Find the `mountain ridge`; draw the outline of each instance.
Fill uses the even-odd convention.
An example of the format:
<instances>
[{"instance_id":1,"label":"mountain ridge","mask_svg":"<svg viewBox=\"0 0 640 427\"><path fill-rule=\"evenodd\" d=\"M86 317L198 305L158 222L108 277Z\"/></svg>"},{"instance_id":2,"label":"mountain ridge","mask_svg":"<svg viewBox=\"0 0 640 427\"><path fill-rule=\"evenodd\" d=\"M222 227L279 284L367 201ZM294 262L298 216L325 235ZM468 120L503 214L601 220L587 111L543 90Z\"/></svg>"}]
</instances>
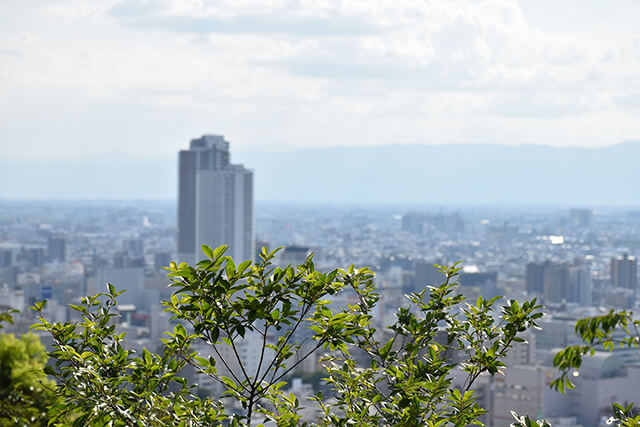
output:
<instances>
[{"instance_id":1,"label":"mountain ridge","mask_svg":"<svg viewBox=\"0 0 640 427\"><path fill-rule=\"evenodd\" d=\"M395 144L367 147L349 146L318 148L303 148L280 152L261 149L236 149L231 145L233 163L242 163L255 171L256 199L262 201L391 204L591 204L634 205L640 203L637 187L640 182L640 169L636 165L640 155L640 141L629 141L618 144L595 148L573 147L556 147L536 144L516 145L482 144L424 145ZM0 159L0 199L169 199L177 197L177 156L163 155L140 157L112 153L105 155L88 156L47 161L35 159Z\"/></svg>"}]
</instances>

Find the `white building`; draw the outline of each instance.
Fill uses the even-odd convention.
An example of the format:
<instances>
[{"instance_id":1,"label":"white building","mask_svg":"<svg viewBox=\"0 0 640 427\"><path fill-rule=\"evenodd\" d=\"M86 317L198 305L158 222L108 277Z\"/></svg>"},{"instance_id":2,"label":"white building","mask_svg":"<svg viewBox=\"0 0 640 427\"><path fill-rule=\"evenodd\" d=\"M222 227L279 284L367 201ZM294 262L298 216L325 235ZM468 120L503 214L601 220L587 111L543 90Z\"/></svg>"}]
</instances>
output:
<instances>
[{"instance_id":1,"label":"white building","mask_svg":"<svg viewBox=\"0 0 640 427\"><path fill-rule=\"evenodd\" d=\"M549 408L550 401L548 398L553 392L548 386L555 373L554 369L541 366L528 366L521 365L506 368L503 373L495 375L493 379L491 402L491 413L492 425L496 427L507 427L514 421L511 410L521 416L527 415L539 419L551 414L556 415L554 408ZM563 396L558 393L559 402L563 400Z\"/></svg>"},{"instance_id":2,"label":"white building","mask_svg":"<svg viewBox=\"0 0 640 427\"><path fill-rule=\"evenodd\" d=\"M233 165L223 170L203 170L198 173L196 182L195 249L197 262L202 244L216 247L225 244L229 246L228 254L238 263L253 258L254 250L253 201L253 176L252 172L239 165Z\"/></svg>"},{"instance_id":3,"label":"white building","mask_svg":"<svg viewBox=\"0 0 640 427\"><path fill-rule=\"evenodd\" d=\"M25 300L25 294L23 289L14 290L10 289L6 283L0 286L0 306L4 309L14 309L20 311L24 311L26 307Z\"/></svg>"},{"instance_id":4,"label":"white building","mask_svg":"<svg viewBox=\"0 0 640 427\"><path fill-rule=\"evenodd\" d=\"M529 330L519 335L519 336L525 339L525 342L516 342L512 344L512 348L507 352L506 356L502 359L508 368L509 367L521 365L533 365L536 361L536 336L534 332Z\"/></svg>"},{"instance_id":5,"label":"white building","mask_svg":"<svg viewBox=\"0 0 640 427\"><path fill-rule=\"evenodd\" d=\"M579 422L586 426L597 425L603 418L607 419L611 414L611 403L627 404L640 401L640 367L635 366L623 367L624 363L620 355L602 352L598 352L592 357L585 357L579 371L579 375L575 380L576 388L567 392L572 413L568 415L576 416Z\"/></svg>"},{"instance_id":6,"label":"white building","mask_svg":"<svg viewBox=\"0 0 640 427\"><path fill-rule=\"evenodd\" d=\"M625 367L623 360L619 355L606 352L598 352L592 357L584 357L581 368L571 375L576 387L564 394L552 390L549 386L552 380L558 376L558 372L550 365L554 354L550 354L544 364L529 366L524 365L509 367L493 378L491 402L492 425L497 427L510 425L513 419L510 411L514 411L519 415L527 415L540 419L575 417L575 424L586 426L596 426L611 415L611 404L615 402L623 404L640 401L640 367L633 366Z\"/></svg>"}]
</instances>

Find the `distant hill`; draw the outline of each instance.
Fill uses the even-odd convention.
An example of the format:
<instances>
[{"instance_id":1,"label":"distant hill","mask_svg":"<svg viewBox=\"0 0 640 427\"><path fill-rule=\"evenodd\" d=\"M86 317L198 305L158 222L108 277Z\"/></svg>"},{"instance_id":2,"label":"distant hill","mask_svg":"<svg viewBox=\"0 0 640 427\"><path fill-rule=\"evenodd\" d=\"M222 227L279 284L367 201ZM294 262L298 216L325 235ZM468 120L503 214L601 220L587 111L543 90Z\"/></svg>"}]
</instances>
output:
<instances>
[{"instance_id":1,"label":"distant hill","mask_svg":"<svg viewBox=\"0 0 640 427\"><path fill-rule=\"evenodd\" d=\"M263 152L241 153L233 157L256 169L258 179L257 194L261 200L327 201L384 204L392 203L511 204L636 204L640 202L640 142L630 142L598 149L568 148L528 145L515 146L493 145L404 145L373 147L346 147L295 151L277 154Z\"/></svg>"},{"instance_id":2,"label":"distant hill","mask_svg":"<svg viewBox=\"0 0 640 427\"><path fill-rule=\"evenodd\" d=\"M260 150L244 151L232 150L232 160L254 169L256 178L256 199L264 201L387 204L499 204L630 205L640 203L640 142L629 142L608 147L592 149L569 147L560 148L534 145L507 146L501 145L392 145L373 147L338 147L318 149L302 149L278 153ZM67 198L130 199L134 198L167 199L176 197L176 156L137 158L109 155L65 160L44 163L40 162L0 160L0 198Z\"/></svg>"},{"instance_id":3,"label":"distant hill","mask_svg":"<svg viewBox=\"0 0 640 427\"><path fill-rule=\"evenodd\" d=\"M17 198L22 199L176 199L176 176L177 160L167 157L153 156L141 158L124 155L108 154L97 156L89 156L50 161L0 158L0 198L11 199Z\"/></svg>"}]
</instances>

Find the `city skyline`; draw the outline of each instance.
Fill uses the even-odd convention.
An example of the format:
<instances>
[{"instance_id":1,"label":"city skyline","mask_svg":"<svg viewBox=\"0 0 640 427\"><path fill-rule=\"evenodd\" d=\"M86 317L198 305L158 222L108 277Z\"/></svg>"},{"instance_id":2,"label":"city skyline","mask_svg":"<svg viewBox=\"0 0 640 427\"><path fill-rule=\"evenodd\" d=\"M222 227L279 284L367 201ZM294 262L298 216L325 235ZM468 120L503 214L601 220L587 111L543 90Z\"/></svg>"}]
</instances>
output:
<instances>
[{"instance_id":1,"label":"city skyline","mask_svg":"<svg viewBox=\"0 0 640 427\"><path fill-rule=\"evenodd\" d=\"M410 303L404 294L442 283L444 277L432 264L450 265L462 260L459 283L453 290L472 303L504 294L504 301L523 301L536 297L545 307L539 330L527 331L503 359L507 367L493 377L482 376L475 390L481 403L489 412L483 422L494 427L508 427L511 423L510 411L552 419L551 424L558 427L590 427L604 424L611 402L639 400L640 352L632 347L603 352L601 347L583 362L575 389L563 396L546 386L557 373L552 363L558 348L578 343L574 330L576 321L613 310L637 310L637 258L640 253L640 210L595 211L588 209L437 208L405 210L401 208L331 207L261 205L256 211L256 247L284 248L274 262L279 266L298 265L312 252L315 271L309 276L354 264L357 272L367 265L375 274L374 282L380 297L370 323L380 332ZM126 292L118 298L116 332L126 334L126 347L139 352L156 350L164 331L172 329L170 314L162 311L161 302L173 300L165 266L180 259L175 252L178 238L175 203L143 201L127 202L21 202L0 200L0 301L7 307L21 310L3 332L24 333L35 320L29 306L47 297L46 317L62 323L78 320L66 305L77 303L79 296L104 291L105 281ZM251 329L235 343L238 357L253 372L259 371L259 344L277 345L283 333L261 334ZM196 163L222 166L200 172L207 174L220 172L228 159L226 139L207 135L194 141L221 148L218 154L206 149L196 157ZM320 349L291 372L311 395L325 386L308 378L323 372ZM216 397L222 393L218 383L193 371L187 380L199 383L200 392ZM349 292L330 296L330 308L339 308L356 301ZM193 348L205 359L235 354L229 347L219 348L220 355L197 345ZM454 386L459 386L467 374L453 373ZM236 267L247 258L231 252ZM212 247L223 243L216 238L209 237ZM446 335L436 335L433 340L439 344ZM360 367L369 361L355 358ZM309 336L302 332L296 341ZM213 271L200 270L203 275Z\"/></svg>"}]
</instances>

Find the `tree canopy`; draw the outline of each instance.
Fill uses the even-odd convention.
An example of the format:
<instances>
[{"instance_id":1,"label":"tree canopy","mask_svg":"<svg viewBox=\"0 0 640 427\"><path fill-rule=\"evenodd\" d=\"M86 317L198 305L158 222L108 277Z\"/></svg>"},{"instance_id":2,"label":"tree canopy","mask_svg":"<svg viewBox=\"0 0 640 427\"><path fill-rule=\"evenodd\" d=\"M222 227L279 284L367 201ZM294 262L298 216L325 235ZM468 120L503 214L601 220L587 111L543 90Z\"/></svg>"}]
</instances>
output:
<instances>
[{"instance_id":1,"label":"tree canopy","mask_svg":"<svg viewBox=\"0 0 640 427\"><path fill-rule=\"evenodd\" d=\"M46 425L48 420L47 411L49 406L55 402L53 391L56 383L46 377L44 368L48 358L44 347L37 336L31 333L27 333L17 337L13 334L0 333L0 425ZM11 312L6 312L1 315L0 321L12 322Z\"/></svg>"},{"instance_id":2,"label":"tree canopy","mask_svg":"<svg viewBox=\"0 0 640 427\"><path fill-rule=\"evenodd\" d=\"M54 423L73 409L81 413L75 425L250 425L269 421L280 426L307 425L477 425L485 411L476 401L473 385L481 374L494 374L505 365L502 360L514 343L524 341L520 335L535 324L543 312L535 300L526 302L508 301L498 308L499 298L482 299L469 303L456 291L459 267L441 267L447 279L440 285L409 295L409 305L398 310L394 323L379 330L374 326L373 313L379 299L372 272L366 268L337 269L327 272L317 271L311 256L300 266L277 267L272 264L276 254L263 249L259 262L246 261L237 265L225 253L227 247L203 248L206 259L193 266L172 263L168 271L175 291L165 307L177 324L166 336L158 353L145 348L140 355L128 348L114 321L118 292L112 284L105 293L84 298L81 305L70 307L82 315L79 322L49 323L41 314L37 328L50 332L54 342L52 375L57 379L57 392L63 399L48 411ZM301 402L297 396L283 391L287 384L282 380L317 350L326 354L322 361L331 396L316 395L311 402ZM183 375L188 367L218 383L224 392L221 397L201 397ZM250 371L238 347L250 336L256 341L259 363ZM318 406L317 418L303 422L300 408L311 403ZM454 373L465 375L462 384L454 384ZM33 307L42 314L43 302Z\"/></svg>"},{"instance_id":3,"label":"tree canopy","mask_svg":"<svg viewBox=\"0 0 640 427\"><path fill-rule=\"evenodd\" d=\"M174 293L163 303L175 326L164 338L137 353L119 329L118 298L123 291L108 283L106 292L82 298L81 304L70 306L80 320L50 323L43 314L45 301L34 304L40 322L32 327L46 332L53 339L52 366L48 366L44 348L35 334L0 334L0 425L146 426L151 425L199 426L223 425L334 426L366 425L431 426L482 424L486 409L478 402L477 380L484 375L493 375L505 368L504 357L528 329L536 326L543 312L537 301L504 301L499 297L468 302L458 290L459 266L441 267L445 282L408 295L408 302L397 310L393 323L383 327L374 318L380 298L372 270L352 266L325 272L316 270L312 255L300 266L274 266L276 251L262 250L259 261L236 263L225 254L226 246L213 249L203 245L204 260L194 265L172 263L168 269ZM610 350L614 345L639 346L639 324L629 312L614 312L578 321L575 332L585 343L564 349L553 359L560 375L551 385L562 393L573 386L570 373L599 346ZM321 353L322 371L322 391L306 400L288 390L288 380L307 359ZM634 406L614 404L611 422L623 426L640 425ZM513 426L549 426L548 422L513 413ZM204 379L218 386L216 394L198 384ZM314 415L303 417L303 407L315 407ZM250 341L250 364L243 349ZM0 321L11 321L11 313L2 313Z\"/></svg>"}]
</instances>

